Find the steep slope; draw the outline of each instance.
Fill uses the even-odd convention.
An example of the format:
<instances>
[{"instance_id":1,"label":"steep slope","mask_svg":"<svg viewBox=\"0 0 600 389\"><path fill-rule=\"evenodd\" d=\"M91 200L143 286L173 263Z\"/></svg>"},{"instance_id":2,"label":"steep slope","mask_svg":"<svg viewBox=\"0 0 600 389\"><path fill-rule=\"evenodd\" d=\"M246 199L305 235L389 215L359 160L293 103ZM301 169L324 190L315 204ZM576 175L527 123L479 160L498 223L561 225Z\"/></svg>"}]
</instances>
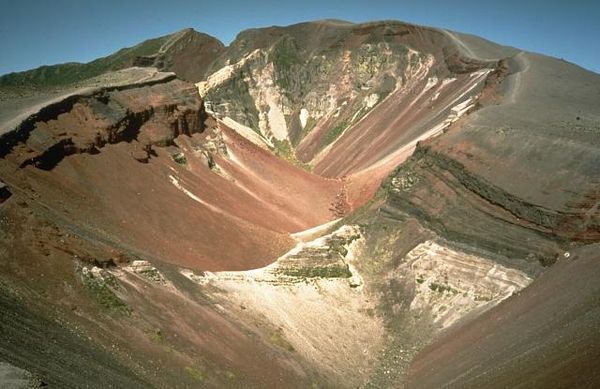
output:
<instances>
[{"instance_id":1,"label":"steep slope","mask_svg":"<svg viewBox=\"0 0 600 389\"><path fill-rule=\"evenodd\" d=\"M210 119L207 127L203 106L193 86L170 78L164 78L153 84L140 83L73 94L46 107L22 123L18 129L2 136L3 179L13 191L20 190L43 197L44 207L58 211L57 218L72 218L77 229L102 231L107 239L159 255L164 259L200 269L230 269L264 265L291 242L284 234L301 230L326 221L335 216L329 209L340 189L339 181L323 179L289 165L242 138L222 124ZM8 174L16 167L20 168L17 174ZM157 239L159 232L164 241Z\"/></svg>"},{"instance_id":2,"label":"steep slope","mask_svg":"<svg viewBox=\"0 0 600 389\"><path fill-rule=\"evenodd\" d=\"M499 297L484 286L465 286L474 275L471 265L463 269L465 258L474 254L478 268L488 261L507 268L506 272L522 271L533 279L573 247L598 241L598 148L599 76L565 62L505 47L468 35L389 22L355 25L329 21L243 32L227 51L229 63L198 86L206 97L209 110L249 127L274 144L291 141L297 158L309 163L317 174L344 178L350 205L356 207L371 198L382 179L417 150L413 157L390 175L372 215L353 220L365 223L366 251L356 265L364 278L372 275L371 287L385 297L379 300L389 338L380 369L374 371L370 380L376 386L389 386L401 379L415 351L435 337L448 318L471 320L482 312L477 302L489 301L488 310ZM413 258L422 258L423 244L447 249L427 249L432 261L417 274ZM369 96L384 84L384 74L396 84L383 101ZM443 263L450 267L439 274L431 273L432 263ZM412 321L402 318L421 308L420 319ZM432 291L443 296L423 298L420 293ZM448 297L459 292L468 296L464 301ZM335 133L324 145L321 140L327 131ZM366 70L367 77L361 85L361 70ZM414 63L409 60L413 51L418 53ZM298 86L314 85L305 92ZM458 254L443 255L448 248ZM479 296L478 287L489 291ZM311 107L329 107L322 112ZM295 130L298 120L303 131Z\"/></svg>"},{"instance_id":3,"label":"steep slope","mask_svg":"<svg viewBox=\"0 0 600 389\"><path fill-rule=\"evenodd\" d=\"M134 77L106 87L82 88L31 108L17 127L2 134L0 177L3 183L3 196L10 195L0 210L2 295L7 297L3 312L15 319L4 323L0 350L2 358L31 372L43 382L59 386L95 386L104 374L111 376L106 382L118 386L196 387L199 383L211 387L253 385L257 387L272 386L282 380L304 386L323 379L312 365L264 339L270 336L218 310L204 291L196 293L182 276L165 282L160 272L178 274L180 267L195 271L247 269L269 264L294 244L289 234L334 219L342 183L337 180L324 179L286 163L206 114L195 87L168 74L145 69L143 78ZM98 367L76 378L57 367L47 353L58 354L65 365L91 364ZM150 271L122 272L126 268L151 259ZM41 340L24 342L29 333L41 331ZM56 324L71 331L57 336ZM257 364L253 355L261 355L261 362ZM105 270L118 273L119 280Z\"/></svg>"},{"instance_id":4,"label":"steep slope","mask_svg":"<svg viewBox=\"0 0 600 389\"><path fill-rule=\"evenodd\" d=\"M479 109L450 127L443 135L420 142L412 157L393 172L385 183L375 207L358 220L368 221L365 231L370 240L364 261L373 261L377 267L388 266L392 275L384 277L379 286L389 311L385 315L390 338L381 370L371 377L376 386L437 387L572 387L576 386L593 387L598 384L598 370L591 362L598 325L593 317L599 292L592 285L597 276L582 269L592 264L600 214L597 207L598 148L596 144L600 107L597 100L600 76L559 60L528 53L521 53L500 62L497 71L489 74L479 99ZM427 326L453 314L462 306L456 298L475 268L466 261L472 255L486 258L496 264L525 272L532 279L544 274L522 293L484 314L473 310L445 333ZM502 57L507 51L471 37L463 41L460 34L451 33L463 53ZM456 261L438 249L422 249L423 242L432 235L435 240L460 251L459 269L453 268ZM577 270L572 263L550 266L560 258L570 258L574 252L590 256ZM429 300L430 316L421 313L412 320L404 318ZM422 297L423 284L440 295L441 301ZM435 261L427 266L414 266L414 259ZM407 381L403 378L414 355L416 359ZM420 354L415 352L437 336L441 336ZM582 338L590 343L578 351ZM476 278L481 285L486 278Z\"/></svg>"},{"instance_id":5,"label":"steep slope","mask_svg":"<svg viewBox=\"0 0 600 389\"><path fill-rule=\"evenodd\" d=\"M412 214L419 213L441 224L447 233L463 233L470 231L484 239L495 237L506 240L504 246L519 251L519 245L529 245L537 240L534 235L525 238L520 233L510 237L504 236L512 225L524 225L536 235L551 237L558 243L590 243L598 240L598 225L600 217L597 207L599 163L597 139L600 105L595 97L599 92L599 76L563 62L523 52L507 63L509 72L502 81L485 92L497 94L495 102L489 105L482 99L483 108L472 115L458 128L440 137L425 143L415 155L412 162L399 169L395 176L398 198L409 202L403 208ZM479 228L471 216L474 209L481 209L477 203L486 205L488 215L496 213L509 225L484 232L475 232ZM536 242L528 250L521 250L520 255L531 256L546 252L546 263L551 262L558 252L553 255ZM465 195L474 196L470 206L464 200ZM563 96L570 93L575 94L565 102ZM561 81L568 76L569 82Z\"/></svg>"},{"instance_id":6,"label":"steep slope","mask_svg":"<svg viewBox=\"0 0 600 389\"><path fill-rule=\"evenodd\" d=\"M277 154L288 154L312 167L317 174L333 177L347 177L349 201L354 206L360 206L372 196L382 179L411 153L417 141L438 134L473 108L487 76L498 67L497 61L471 59L460 55L454 40L443 31L395 22L377 22L359 25L334 21L323 21L242 32L211 67L216 70L198 85L209 111L243 125L271 143L271 147Z\"/></svg>"},{"instance_id":7,"label":"steep slope","mask_svg":"<svg viewBox=\"0 0 600 389\"><path fill-rule=\"evenodd\" d=\"M513 299L466 325L457 327L443 336L418 355L408 376L407 386L417 388L542 387L546 388L573 387L596 387L600 379L597 363L599 356L600 336L598 332L600 320L598 259L598 245L591 245L572 252L540 277L531 287L526 289Z\"/></svg>"},{"instance_id":8,"label":"steep slope","mask_svg":"<svg viewBox=\"0 0 600 389\"><path fill-rule=\"evenodd\" d=\"M102 349L92 342L85 338L65 329L63 325L39 313L39 307L34 308L13 296L3 286L0 295L0 305L4 317L0 325L0 358L33 370L35 375L29 373L31 378L20 383L11 380L12 374L0 374L0 383L6 388L34 388L47 386L74 387L85 387L98 381L98 377L103 377L105 386L141 388L147 387L148 382L133 373L106 350ZM64 369L68 365L71 369Z\"/></svg>"}]
</instances>

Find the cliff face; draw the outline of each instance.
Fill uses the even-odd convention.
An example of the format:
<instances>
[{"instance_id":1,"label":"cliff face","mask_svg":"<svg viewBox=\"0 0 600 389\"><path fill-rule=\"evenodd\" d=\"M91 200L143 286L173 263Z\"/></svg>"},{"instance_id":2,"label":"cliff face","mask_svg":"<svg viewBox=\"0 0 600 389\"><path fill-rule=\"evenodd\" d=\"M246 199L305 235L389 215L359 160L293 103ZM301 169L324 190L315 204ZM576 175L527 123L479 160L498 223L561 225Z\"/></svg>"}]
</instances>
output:
<instances>
[{"instance_id":1,"label":"cliff face","mask_svg":"<svg viewBox=\"0 0 600 389\"><path fill-rule=\"evenodd\" d=\"M449 47L441 47L446 43L443 34L431 29L390 22L358 26L328 21L286 27L244 31L212 65L213 72L199 87L211 110L223 117L227 116L267 137L293 144L300 159L308 163L324 148L330 145L348 129L394 92L416 83L428 75L443 77L450 74L465 73L481 69L487 65L478 62L466 63Z\"/></svg>"},{"instance_id":2,"label":"cliff face","mask_svg":"<svg viewBox=\"0 0 600 389\"><path fill-rule=\"evenodd\" d=\"M49 170L67 156L78 153L97 154L107 144L136 141L139 149L133 153L140 159L147 161L153 152L151 147L172 145L175 138L181 134L190 135L203 132L206 116L202 102L191 86L176 79L172 76L155 83L143 83L132 86L123 86L111 88L101 88L88 93L74 94L44 107L36 114L28 118L15 130L4 135L0 141L3 145L2 156L22 167L31 164L42 169Z\"/></svg>"},{"instance_id":3,"label":"cliff face","mask_svg":"<svg viewBox=\"0 0 600 389\"><path fill-rule=\"evenodd\" d=\"M416 217L437 233L455 241L465 242L470 245L483 248L506 256L525 259L533 263L539 261L547 266L553 263L558 255L565 251L559 247L567 241L552 229L558 226L560 215L554 211L531 204L474 175L457 162L433 151L429 146L419 146L413 157L392 174L389 183L389 192L385 209L387 213L402 212Z\"/></svg>"},{"instance_id":4,"label":"cliff face","mask_svg":"<svg viewBox=\"0 0 600 389\"><path fill-rule=\"evenodd\" d=\"M223 119L236 123L250 133L256 134L277 154L312 168L319 175L338 178L347 177L349 202L354 206L361 205L372 196L382 179L411 153L417 141L441 132L466 113L472 111L486 79L499 65L494 61L472 59L462 55L449 37L441 31L395 22L385 22L356 25L331 21L324 21L242 32L213 64L206 80L197 84L208 111Z\"/></svg>"},{"instance_id":5,"label":"cliff face","mask_svg":"<svg viewBox=\"0 0 600 389\"><path fill-rule=\"evenodd\" d=\"M226 116L261 133L265 137L297 145L316 128L327 127L330 131L323 129L311 146L300 146L298 154L305 162L310 161L316 153L333 142L345 129L358 120L395 89L397 84L414 75L425 61L425 54L412 50L397 42L384 40L382 35L361 36L346 26L324 23L316 26L300 26L240 34L225 54L230 64L210 75L206 83L199 85L205 95L210 109L222 116ZM238 59L236 53L243 49L250 53Z\"/></svg>"}]
</instances>

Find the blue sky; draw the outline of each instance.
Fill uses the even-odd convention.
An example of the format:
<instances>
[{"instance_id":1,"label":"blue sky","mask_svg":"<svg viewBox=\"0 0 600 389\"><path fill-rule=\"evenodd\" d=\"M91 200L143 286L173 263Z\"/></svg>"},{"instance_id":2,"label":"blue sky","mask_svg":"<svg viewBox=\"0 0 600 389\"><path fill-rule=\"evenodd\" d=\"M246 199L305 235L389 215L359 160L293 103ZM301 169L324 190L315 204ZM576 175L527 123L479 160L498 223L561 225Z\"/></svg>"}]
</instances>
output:
<instances>
[{"instance_id":1,"label":"blue sky","mask_svg":"<svg viewBox=\"0 0 600 389\"><path fill-rule=\"evenodd\" d=\"M309 20L335 18L358 22L387 19L394 19L475 34L496 42L550 55L564 59L600 73L600 0L542 1L535 0L451 1L323 0L274 1L270 0L243 1L235 0L186 1L182 0L95 0L0 0L0 74L33 68L41 65L72 61L85 62L111 53L120 48L134 45L143 40L174 32L186 27L191 27L214 36L228 44L242 29L274 25L286 25Z\"/></svg>"}]
</instances>

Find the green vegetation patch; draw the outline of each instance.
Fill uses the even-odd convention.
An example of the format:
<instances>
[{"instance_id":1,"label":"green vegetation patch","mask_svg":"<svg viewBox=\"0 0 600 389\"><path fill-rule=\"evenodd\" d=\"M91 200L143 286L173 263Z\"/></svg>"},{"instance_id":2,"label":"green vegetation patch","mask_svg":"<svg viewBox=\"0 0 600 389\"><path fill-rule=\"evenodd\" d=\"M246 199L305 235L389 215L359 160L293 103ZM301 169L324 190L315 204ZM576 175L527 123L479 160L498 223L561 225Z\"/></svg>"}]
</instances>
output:
<instances>
[{"instance_id":1,"label":"green vegetation patch","mask_svg":"<svg viewBox=\"0 0 600 389\"><path fill-rule=\"evenodd\" d=\"M270 54L270 58L274 65L275 69L275 81L278 86L284 90L289 90L295 84L294 79L294 75L295 67L303 62L302 56L300 55L298 46L293 37L285 36L274 45Z\"/></svg>"},{"instance_id":2,"label":"green vegetation patch","mask_svg":"<svg viewBox=\"0 0 600 389\"><path fill-rule=\"evenodd\" d=\"M292 146L288 140L280 140L273 138L272 142L274 146L273 152L279 157L296 166L308 171L311 169L310 165L303 162L298 159L295 154L294 150Z\"/></svg>"},{"instance_id":3,"label":"green vegetation patch","mask_svg":"<svg viewBox=\"0 0 600 389\"><path fill-rule=\"evenodd\" d=\"M133 47L122 49L111 55L97 59L88 63L70 63L48 66L43 66L32 70L21 72L8 74L0 77L0 86L21 86L25 85L50 86L66 85L85 80L113 70L117 70L132 66L133 62L137 57L155 54L166 40L168 36L158 38L145 41Z\"/></svg>"},{"instance_id":4,"label":"green vegetation patch","mask_svg":"<svg viewBox=\"0 0 600 389\"><path fill-rule=\"evenodd\" d=\"M348 252L346 246L355 240L359 239L360 235L356 234L351 236L342 238L336 237L333 238L328 241L329 248L329 252L333 254L338 254L345 258Z\"/></svg>"},{"instance_id":5,"label":"green vegetation patch","mask_svg":"<svg viewBox=\"0 0 600 389\"><path fill-rule=\"evenodd\" d=\"M300 142L305 137L309 134L316 125L318 120L311 116L309 116L306 123L305 127L302 130L299 135L294 141L294 146L297 146Z\"/></svg>"},{"instance_id":6,"label":"green vegetation patch","mask_svg":"<svg viewBox=\"0 0 600 389\"><path fill-rule=\"evenodd\" d=\"M475 295L474 297L474 301L481 302L481 301L485 301L487 302L492 300L493 298L491 296Z\"/></svg>"},{"instance_id":7,"label":"green vegetation patch","mask_svg":"<svg viewBox=\"0 0 600 389\"><path fill-rule=\"evenodd\" d=\"M146 269L139 272L141 274L149 278L160 278L160 274L158 270L156 268L152 268L150 269Z\"/></svg>"},{"instance_id":8,"label":"green vegetation patch","mask_svg":"<svg viewBox=\"0 0 600 389\"><path fill-rule=\"evenodd\" d=\"M409 193L415 185L419 183L420 179L415 170L414 164L410 160L406 163L401 165L396 171L393 175L392 185L400 191Z\"/></svg>"},{"instance_id":9,"label":"green vegetation patch","mask_svg":"<svg viewBox=\"0 0 600 389\"><path fill-rule=\"evenodd\" d=\"M285 275L298 278L348 278L352 276L352 275L347 264L335 264L337 265L325 266L303 267L291 268L284 269L282 273Z\"/></svg>"},{"instance_id":10,"label":"green vegetation patch","mask_svg":"<svg viewBox=\"0 0 600 389\"><path fill-rule=\"evenodd\" d=\"M159 329L150 329L145 331L145 332L151 341L155 343L161 344L165 342L165 339L161 330Z\"/></svg>"},{"instance_id":11,"label":"green vegetation patch","mask_svg":"<svg viewBox=\"0 0 600 389\"><path fill-rule=\"evenodd\" d=\"M131 308L118 297L113 290L119 288L118 282L114 276L108 274L101 278L94 277L90 272L82 275L83 284L88 291L94 298L99 303L105 308L115 312L122 313L127 315L131 313Z\"/></svg>"},{"instance_id":12,"label":"green vegetation patch","mask_svg":"<svg viewBox=\"0 0 600 389\"><path fill-rule=\"evenodd\" d=\"M237 380L237 375L236 377L235 373L230 370L223 370L222 373L223 377L228 381L232 382Z\"/></svg>"},{"instance_id":13,"label":"green vegetation patch","mask_svg":"<svg viewBox=\"0 0 600 389\"><path fill-rule=\"evenodd\" d=\"M348 126L348 122L345 120L330 128L324 136L322 140L322 146L323 148L334 142L344 131Z\"/></svg>"},{"instance_id":14,"label":"green vegetation patch","mask_svg":"<svg viewBox=\"0 0 600 389\"><path fill-rule=\"evenodd\" d=\"M201 370L197 368L190 366L185 366L184 370L187 375L194 380L199 382L203 382L206 378L205 373Z\"/></svg>"},{"instance_id":15,"label":"green vegetation patch","mask_svg":"<svg viewBox=\"0 0 600 389\"><path fill-rule=\"evenodd\" d=\"M187 160L184 154L182 153L178 153L173 155L172 154L172 159L177 163L184 166L187 165Z\"/></svg>"},{"instance_id":16,"label":"green vegetation patch","mask_svg":"<svg viewBox=\"0 0 600 389\"><path fill-rule=\"evenodd\" d=\"M268 339L271 344L281 348L290 352L294 352L295 350L293 346L285 339L283 332L281 328L276 329L278 330L272 332L269 337L269 339Z\"/></svg>"},{"instance_id":17,"label":"green vegetation patch","mask_svg":"<svg viewBox=\"0 0 600 389\"><path fill-rule=\"evenodd\" d=\"M411 67L415 67L421 62L423 58L422 54L418 53L412 53L409 60Z\"/></svg>"},{"instance_id":18,"label":"green vegetation patch","mask_svg":"<svg viewBox=\"0 0 600 389\"><path fill-rule=\"evenodd\" d=\"M434 282L433 282L429 284L429 288L433 291L441 293L449 292L454 294L458 293L456 290L447 285Z\"/></svg>"}]
</instances>

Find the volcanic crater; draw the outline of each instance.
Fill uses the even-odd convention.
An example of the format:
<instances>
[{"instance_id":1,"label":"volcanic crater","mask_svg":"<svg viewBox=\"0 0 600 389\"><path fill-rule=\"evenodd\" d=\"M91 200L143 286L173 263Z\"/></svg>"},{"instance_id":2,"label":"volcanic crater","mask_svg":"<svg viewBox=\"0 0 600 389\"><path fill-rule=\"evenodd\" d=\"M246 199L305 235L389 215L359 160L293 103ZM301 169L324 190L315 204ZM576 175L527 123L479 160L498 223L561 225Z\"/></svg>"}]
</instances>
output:
<instances>
[{"instance_id":1,"label":"volcanic crater","mask_svg":"<svg viewBox=\"0 0 600 389\"><path fill-rule=\"evenodd\" d=\"M242 31L229 46L191 29L154 39L89 63L58 65L0 76L0 301L4 318L0 324L0 369L22 376L30 385L61 387L424 387L594 387L600 383L600 315L597 256L600 233L600 76L564 61L499 45L471 35L391 21L360 24L328 20Z\"/></svg>"}]
</instances>

